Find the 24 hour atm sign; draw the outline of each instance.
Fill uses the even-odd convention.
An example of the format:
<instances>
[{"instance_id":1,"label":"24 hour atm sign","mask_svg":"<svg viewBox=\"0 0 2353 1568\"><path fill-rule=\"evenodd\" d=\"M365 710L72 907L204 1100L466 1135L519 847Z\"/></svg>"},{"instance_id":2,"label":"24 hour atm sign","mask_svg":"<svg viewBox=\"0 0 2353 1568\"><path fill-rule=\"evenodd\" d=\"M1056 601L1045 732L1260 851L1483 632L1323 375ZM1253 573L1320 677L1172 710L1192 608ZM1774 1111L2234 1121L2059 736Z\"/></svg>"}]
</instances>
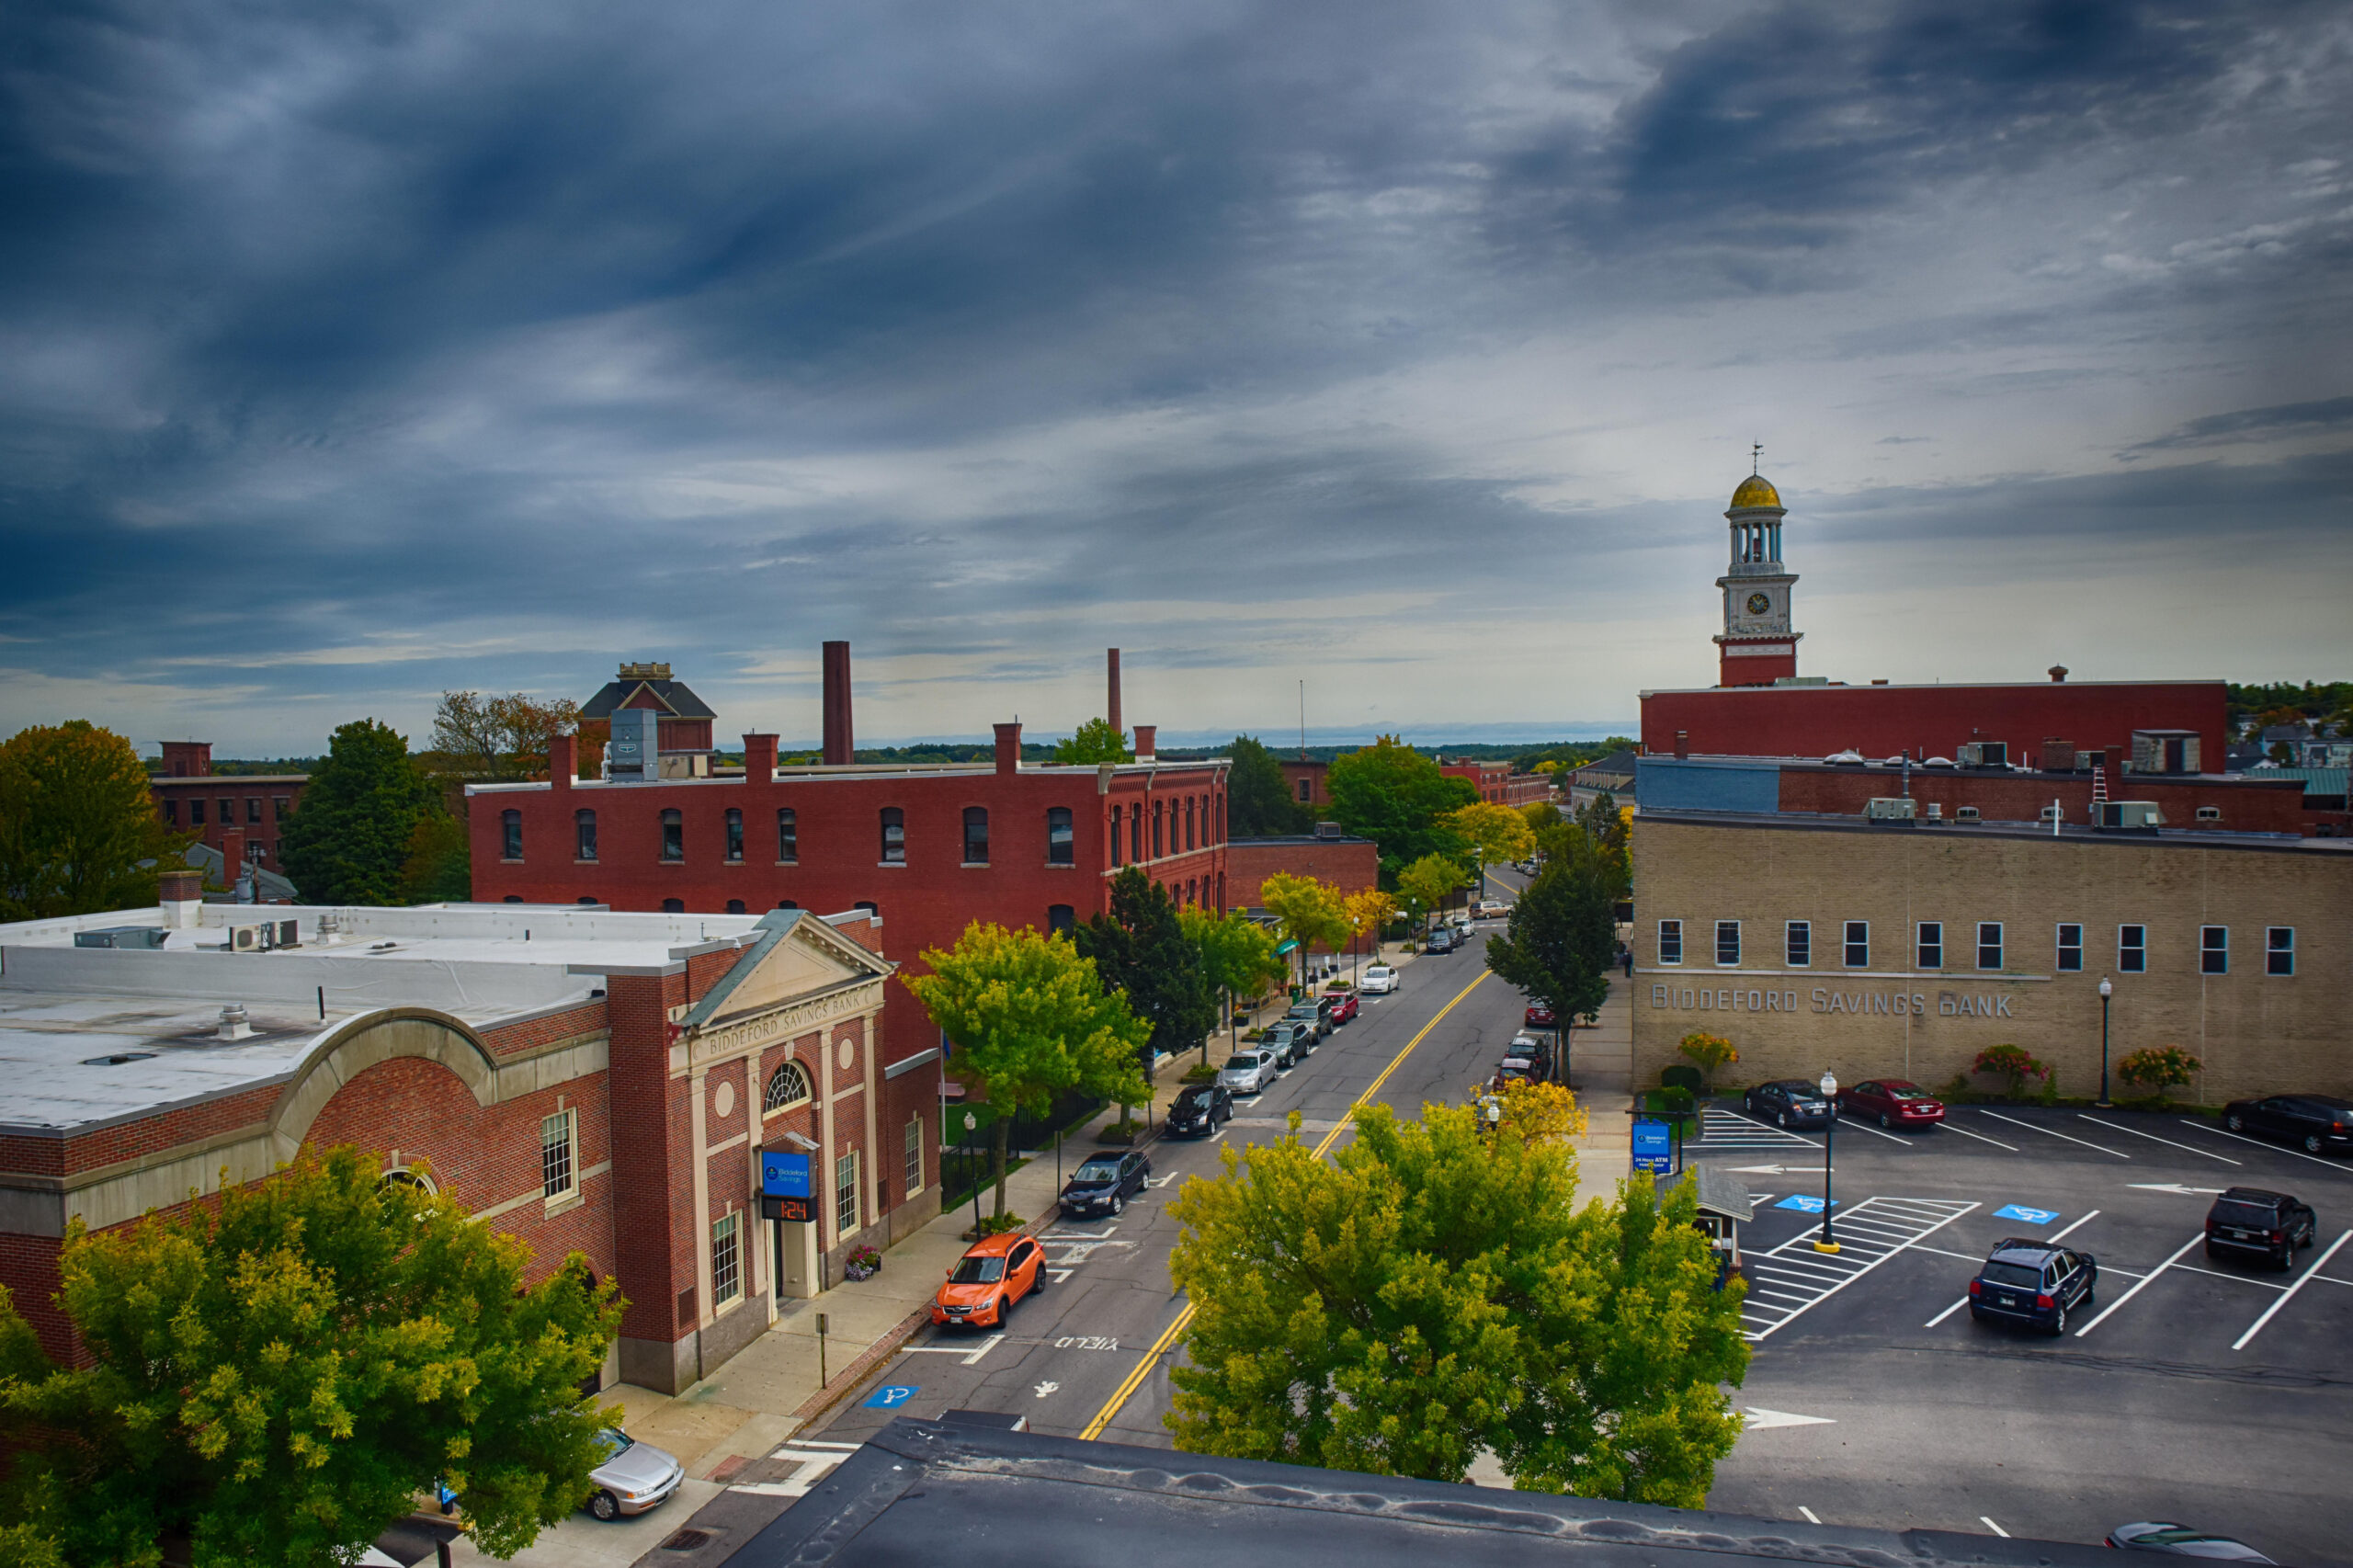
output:
<instances>
[{"instance_id":1,"label":"24 hour atm sign","mask_svg":"<svg viewBox=\"0 0 2353 1568\"><path fill-rule=\"evenodd\" d=\"M1938 992L1933 1010L1926 994L1898 990L1842 990L1821 986L1812 988L1808 1011L1816 1014L1867 1014L1895 1017L1937 1016L2012 1019L2012 997L2006 994L1965 994L1949 991ZM1801 993L1795 990L1740 987L1696 987L1654 982L1651 999L1654 1009L1765 1013L1800 1011Z\"/></svg>"}]
</instances>

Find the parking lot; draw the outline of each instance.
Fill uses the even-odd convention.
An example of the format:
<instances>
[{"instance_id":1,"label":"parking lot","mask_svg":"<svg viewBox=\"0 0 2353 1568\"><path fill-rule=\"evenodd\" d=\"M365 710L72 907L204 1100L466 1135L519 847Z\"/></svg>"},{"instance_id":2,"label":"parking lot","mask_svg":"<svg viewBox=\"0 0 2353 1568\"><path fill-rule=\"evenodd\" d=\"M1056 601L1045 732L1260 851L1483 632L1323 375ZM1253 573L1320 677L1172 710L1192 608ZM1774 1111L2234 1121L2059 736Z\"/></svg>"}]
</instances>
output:
<instances>
[{"instance_id":1,"label":"parking lot","mask_svg":"<svg viewBox=\"0 0 2353 1568\"><path fill-rule=\"evenodd\" d=\"M1831 1193L1837 1255L1817 1252L1824 1177L1823 1135L1780 1131L1719 1108L1685 1155L1737 1173L1761 1201L1742 1242L1751 1288L1744 1319L1756 1354L1741 1400L1760 1415L1719 1473L1712 1506L1858 1525L1897 1518L1920 1526L2096 1541L2117 1523L2163 1517L2240 1536L2282 1562L2352 1562L2342 1528L2347 1473L2353 1473L2353 1165L2235 1136L2201 1118L2106 1110L1955 1106L1944 1129L1909 1135L1847 1121L1836 1129ZM2098 1290L2059 1337L1972 1321L1965 1288L1993 1244L2008 1236L2064 1243L2098 1259ZM2285 1273L2204 1256L2201 1222L2216 1192L2235 1184L2293 1193L2318 1212L2317 1242Z\"/></svg>"}]
</instances>

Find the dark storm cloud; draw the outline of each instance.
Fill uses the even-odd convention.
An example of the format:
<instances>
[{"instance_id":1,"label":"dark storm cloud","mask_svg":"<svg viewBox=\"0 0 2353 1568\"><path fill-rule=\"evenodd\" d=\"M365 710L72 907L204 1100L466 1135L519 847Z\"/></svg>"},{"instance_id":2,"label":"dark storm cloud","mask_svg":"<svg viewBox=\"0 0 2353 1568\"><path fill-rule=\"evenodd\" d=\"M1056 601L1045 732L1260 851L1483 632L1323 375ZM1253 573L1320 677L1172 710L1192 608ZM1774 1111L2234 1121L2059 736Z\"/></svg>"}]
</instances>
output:
<instances>
[{"instance_id":1,"label":"dark storm cloud","mask_svg":"<svg viewBox=\"0 0 2353 1568\"><path fill-rule=\"evenodd\" d=\"M2353 424L2353 395L2312 402L2241 410L2193 419L2164 436L2134 446L2133 450L2143 451L2244 441L2273 434L2305 434L2337 430Z\"/></svg>"}]
</instances>

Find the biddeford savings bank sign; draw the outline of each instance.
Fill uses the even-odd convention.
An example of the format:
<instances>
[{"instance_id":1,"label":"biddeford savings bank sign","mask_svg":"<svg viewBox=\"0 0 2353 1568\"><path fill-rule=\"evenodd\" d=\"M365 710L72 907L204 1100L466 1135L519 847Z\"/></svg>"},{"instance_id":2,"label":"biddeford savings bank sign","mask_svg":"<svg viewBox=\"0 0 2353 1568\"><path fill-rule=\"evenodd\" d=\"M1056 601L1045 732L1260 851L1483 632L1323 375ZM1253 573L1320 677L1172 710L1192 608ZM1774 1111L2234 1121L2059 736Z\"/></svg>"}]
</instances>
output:
<instances>
[{"instance_id":1,"label":"biddeford savings bank sign","mask_svg":"<svg viewBox=\"0 0 2353 1568\"><path fill-rule=\"evenodd\" d=\"M1654 982L1651 999L1654 1009L1795 1014L1800 1009L1800 991L1745 987L1698 987ZM1901 990L1842 990L1818 985L1811 989L1809 1011L1814 1014L1871 1014L1898 1017L1927 1016L1931 1010L1926 994ZM2012 996L2005 994L1962 994L1948 990L1938 993L1934 1011L1938 1016L2011 1019Z\"/></svg>"}]
</instances>

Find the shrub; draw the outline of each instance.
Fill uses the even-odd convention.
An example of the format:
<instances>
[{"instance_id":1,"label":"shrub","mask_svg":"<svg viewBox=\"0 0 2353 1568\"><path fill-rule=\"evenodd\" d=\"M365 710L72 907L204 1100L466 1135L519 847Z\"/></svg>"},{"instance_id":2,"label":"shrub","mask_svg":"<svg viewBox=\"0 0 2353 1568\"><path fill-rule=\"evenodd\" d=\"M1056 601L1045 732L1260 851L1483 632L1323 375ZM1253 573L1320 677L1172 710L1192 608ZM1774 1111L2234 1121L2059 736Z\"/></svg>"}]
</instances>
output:
<instances>
[{"instance_id":1,"label":"shrub","mask_svg":"<svg viewBox=\"0 0 2353 1568\"><path fill-rule=\"evenodd\" d=\"M1202 1062L1194 1064L1186 1071L1181 1081L1187 1084L1202 1084L1214 1082L1221 1070L1213 1063Z\"/></svg>"},{"instance_id":2,"label":"shrub","mask_svg":"<svg viewBox=\"0 0 2353 1568\"><path fill-rule=\"evenodd\" d=\"M1695 1031L1682 1038L1679 1050L1699 1066L1704 1085L1711 1085L1715 1071L1722 1066L1738 1062L1738 1052L1729 1040L1701 1031Z\"/></svg>"},{"instance_id":3,"label":"shrub","mask_svg":"<svg viewBox=\"0 0 2353 1568\"><path fill-rule=\"evenodd\" d=\"M1133 1143L1144 1130L1144 1124L1128 1119L1106 1124L1097 1132L1096 1140L1098 1143L1125 1145Z\"/></svg>"},{"instance_id":4,"label":"shrub","mask_svg":"<svg viewBox=\"0 0 2353 1568\"><path fill-rule=\"evenodd\" d=\"M1028 1221L1018 1215L1008 1212L986 1217L970 1233L979 1239L1020 1230L1026 1227Z\"/></svg>"},{"instance_id":5,"label":"shrub","mask_svg":"<svg viewBox=\"0 0 2353 1568\"><path fill-rule=\"evenodd\" d=\"M2177 1045L2140 1049L2126 1055L2115 1064L2118 1076L2160 1098L2169 1088L2188 1085L2193 1075L2204 1071L2202 1062Z\"/></svg>"},{"instance_id":6,"label":"shrub","mask_svg":"<svg viewBox=\"0 0 2353 1568\"><path fill-rule=\"evenodd\" d=\"M1663 1069L1661 1074L1662 1087L1674 1088L1679 1087L1696 1094L1702 1085L1703 1079L1698 1068L1678 1064Z\"/></svg>"},{"instance_id":7,"label":"shrub","mask_svg":"<svg viewBox=\"0 0 2353 1568\"><path fill-rule=\"evenodd\" d=\"M2023 1095L2025 1080L2029 1077L2050 1079L2052 1070L2015 1043L2002 1043L1980 1051L1972 1069L1977 1073L2001 1076L2006 1079L2008 1095L2014 1099Z\"/></svg>"}]
</instances>

